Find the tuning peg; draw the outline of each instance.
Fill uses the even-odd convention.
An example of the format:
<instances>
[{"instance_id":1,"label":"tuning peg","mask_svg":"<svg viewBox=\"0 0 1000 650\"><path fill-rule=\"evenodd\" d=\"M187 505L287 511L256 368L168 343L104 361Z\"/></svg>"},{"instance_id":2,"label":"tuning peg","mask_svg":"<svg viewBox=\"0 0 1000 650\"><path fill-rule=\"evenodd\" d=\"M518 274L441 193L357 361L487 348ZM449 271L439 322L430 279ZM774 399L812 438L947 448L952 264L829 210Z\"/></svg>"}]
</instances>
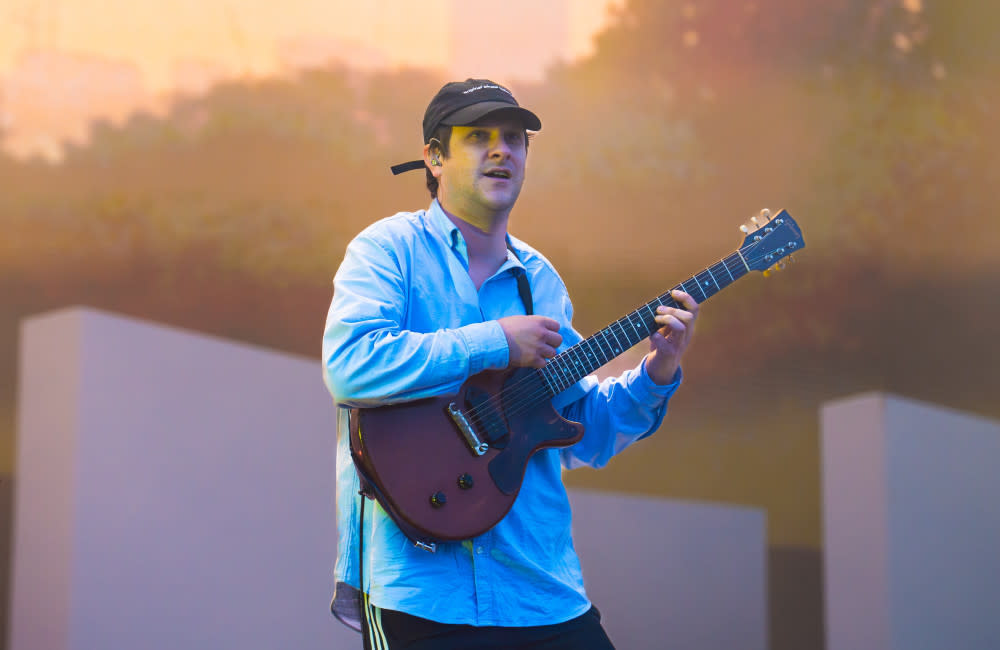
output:
<instances>
[{"instance_id":1,"label":"tuning peg","mask_svg":"<svg viewBox=\"0 0 1000 650\"><path fill-rule=\"evenodd\" d=\"M769 277L775 273L785 268L785 264L783 260L776 263L767 269L763 271L764 277Z\"/></svg>"},{"instance_id":2,"label":"tuning peg","mask_svg":"<svg viewBox=\"0 0 1000 650\"><path fill-rule=\"evenodd\" d=\"M759 213L761 217L767 221L769 221L771 217L770 209L764 208Z\"/></svg>"},{"instance_id":3,"label":"tuning peg","mask_svg":"<svg viewBox=\"0 0 1000 650\"><path fill-rule=\"evenodd\" d=\"M739 228L739 230L745 234L748 234L750 231L750 227L746 224L742 224Z\"/></svg>"}]
</instances>

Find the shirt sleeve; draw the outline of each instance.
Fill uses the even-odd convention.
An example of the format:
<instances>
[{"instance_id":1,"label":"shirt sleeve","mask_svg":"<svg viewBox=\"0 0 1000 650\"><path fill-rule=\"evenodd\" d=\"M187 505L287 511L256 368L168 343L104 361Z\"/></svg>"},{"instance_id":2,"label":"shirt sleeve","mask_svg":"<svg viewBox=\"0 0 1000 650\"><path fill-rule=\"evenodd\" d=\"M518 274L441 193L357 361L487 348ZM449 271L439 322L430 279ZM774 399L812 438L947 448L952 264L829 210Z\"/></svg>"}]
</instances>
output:
<instances>
[{"instance_id":1,"label":"shirt sleeve","mask_svg":"<svg viewBox=\"0 0 1000 650\"><path fill-rule=\"evenodd\" d=\"M429 332L408 331L403 326L408 295L405 278L396 255L369 234L363 233L351 242L334 280L334 294L328 314L323 340L324 381L339 405L357 407L367 407L456 392L468 377L483 370L507 367L509 354L505 335L496 320Z\"/></svg>"},{"instance_id":2,"label":"shirt sleeve","mask_svg":"<svg viewBox=\"0 0 1000 650\"><path fill-rule=\"evenodd\" d=\"M560 450L561 461L564 467L570 469L586 465L597 468L605 466L612 457L634 442L650 435L658 429L665 416L669 399L681 383L682 373L679 368L671 383L662 386L654 383L647 373L644 359L639 365L617 377L598 382L596 377L588 376L554 398L553 405L565 418L582 423L585 430L582 440L576 444ZM574 345L583 338L572 326L572 306L567 293L563 301L563 343L560 351Z\"/></svg>"},{"instance_id":3,"label":"shirt sleeve","mask_svg":"<svg viewBox=\"0 0 1000 650\"><path fill-rule=\"evenodd\" d=\"M681 383L682 375L680 369L670 384L661 386L653 383L646 371L644 359L638 366L617 377L598 381L592 376L586 378L570 389L583 395L560 410L567 419L583 423L585 431L582 441L560 451L563 466L569 469L586 465L597 468L605 466L612 457L633 443L650 435L658 429L665 416L669 399Z\"/></svg>"}]
</instances>

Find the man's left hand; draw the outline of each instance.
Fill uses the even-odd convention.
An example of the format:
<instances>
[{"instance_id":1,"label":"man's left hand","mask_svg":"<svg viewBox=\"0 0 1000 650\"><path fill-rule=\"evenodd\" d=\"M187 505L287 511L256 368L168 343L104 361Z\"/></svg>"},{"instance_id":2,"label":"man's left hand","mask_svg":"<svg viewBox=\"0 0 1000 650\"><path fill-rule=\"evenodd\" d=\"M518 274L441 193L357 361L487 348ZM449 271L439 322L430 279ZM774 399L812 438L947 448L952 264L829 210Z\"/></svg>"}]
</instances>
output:
<instances>
[{"instance_id":1,"label":"man's left hand","mask_svg":"<svg viewBox=\"0 0 1000 650\"><path fill-rule=\"evenodd\" d=\"M672 290L671 295L684 309L659 306L654 320L662 327L649 337L651 351L645 358L646 370L653 382L659 385L666 385L672 381L680 365L681 359L691 340L699 307L698 303L687 293L679 290Z\"/></svg>"}]
</instances>

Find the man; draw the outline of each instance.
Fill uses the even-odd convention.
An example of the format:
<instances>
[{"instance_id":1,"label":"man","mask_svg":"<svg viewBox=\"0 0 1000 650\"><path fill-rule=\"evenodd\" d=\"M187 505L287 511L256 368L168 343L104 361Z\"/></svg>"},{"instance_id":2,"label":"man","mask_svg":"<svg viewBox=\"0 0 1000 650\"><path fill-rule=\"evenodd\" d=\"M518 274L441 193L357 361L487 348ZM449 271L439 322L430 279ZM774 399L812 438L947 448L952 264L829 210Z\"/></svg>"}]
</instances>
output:
<instances>
[{"instance_id":1,"label":"man","mask_svg":"<svg viewBox=\"0 0 1000 650\"><path fill-rule=\"evenodd\" d=\"M508 233L508 219L524 182L529 132L541 130L539 117L518 105L509 90L486 79L447 83L431 101L425 113L423 159L395 167L394 172L425 168L432 199L429 209L395 215L369 226L351 242L338 272L323 343L326 383L340 409L337 471L339 546L333 611L343 620L355 620L360 599L366 648L613 648L583 588L580 566L570 536L570 508L561 477L562 467L603 466L615 453L658 428L681 377L680 360L691 338L698 306L686 292L672 294L683 309L660 307L654 320L662 327L650 337L650 351L636 368L601 384L590 376L558 394L552 402L562 415L585 425L584 439L568 448L539 450L527 463L520 493L509 513L490 530L468 541L440 543L433 554L412 544L381 507L370 500L364 508L348 444L348 407L366 408L456 392L469 377L484 370L514 367L542 367L559 351L582 340L571 325L572 309L565 285L546 258Z\"/></svg>"}]
</instances>

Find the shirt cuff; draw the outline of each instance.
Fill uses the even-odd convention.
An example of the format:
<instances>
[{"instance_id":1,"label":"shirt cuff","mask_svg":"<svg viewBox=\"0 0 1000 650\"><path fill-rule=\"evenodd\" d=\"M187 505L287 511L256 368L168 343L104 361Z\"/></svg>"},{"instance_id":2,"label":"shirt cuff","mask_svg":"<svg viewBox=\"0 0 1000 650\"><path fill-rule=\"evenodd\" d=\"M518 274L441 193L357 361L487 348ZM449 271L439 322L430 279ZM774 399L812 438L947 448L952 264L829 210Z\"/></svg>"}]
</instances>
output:
<instances>
[{"instance_id":1,"label":"shirt cuff","mask_svg":"<svg viewBox=\"0 0 1000 650\"><path fill-rule=\"evenodd\" d=\"M493 320L480 323L474 323L457 329L465 342L469 352L469 372L470 376L489 369L503 369L507 367L509 362L509 350L504 332L498 321Z\"/></svg>"},{"instance_id":2,"label":"shirt cuff","mask_svg":"<svg viewBox=\"0 0 1000 650\"><path fill-rule=\"evenodd\" d=\"M677 389L681 383L683 376L682 370L679 366L676 372L670 383L663 385L659 385L653 382L646 369L645 357L640 364L639 373L639 377L632 384L631 389L640 401L644 398L650 402L658 400L666 401Z\"/></svg>"}]
</instances>

